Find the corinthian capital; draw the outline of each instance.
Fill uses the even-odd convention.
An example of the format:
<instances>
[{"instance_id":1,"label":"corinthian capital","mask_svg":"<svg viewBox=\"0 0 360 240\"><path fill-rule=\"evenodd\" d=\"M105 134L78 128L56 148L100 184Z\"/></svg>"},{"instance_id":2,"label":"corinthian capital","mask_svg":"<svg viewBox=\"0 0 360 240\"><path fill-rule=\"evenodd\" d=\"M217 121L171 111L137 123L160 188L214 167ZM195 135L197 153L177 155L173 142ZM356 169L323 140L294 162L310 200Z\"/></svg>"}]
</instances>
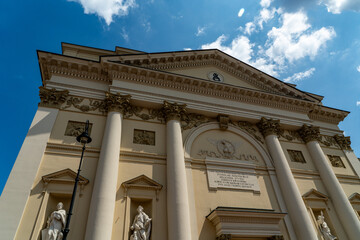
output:
<instances>
[{"instance_id":1,"label":"corinthian capital","mask_svg":"<svg viewBox=\"0 0 360 240\"><path fill-rule=\"evenodd\" d=\"M257 125L259 129L263 135L265 137L269 135L279 135L280 133L280 120L267 119L263 117L262 117L260 121L260 122L257 123Z\"/></svg>"},{"instance_id":2,"label":"corinthian capital","mask_svg":"<svg viewBox=\"0 0 360 240\"><path fill-rule=\"evenodd\" d=\"M106 92L105 95L105 105L108 112L113 111L122 112L120 113L124 114L131 111L132 108L130 102L131 95L120 95L120 93L115 94L108 92Z\"/></svg>"},{"instance_id":3,"label":"corinthian capital","mask_svg":"<svg viewBox=\"0 0 360 240\"><path fill-rule=\"evenodd\" d=\"M318 141L320 138L320 132L319 127L318 127L303 125L303 126L299 131L299 133L303 140L307 143L311 141Z\"/></svg>"},{"instance_id":4,"label":"corinthian capital","mask_svg":"<svg viewBox=\"0 0 360 240\"><path fill-rule=\"evenodd\" d=\"M342 149L347 150L351 150L351 142L350 137L346 137L343 135L337 135L334 137L336 141Z\"/></svg>"},{"instance_id":5,"label":"corinthian capital","mask_svg":"<svg viewBox=\"0 0 360 240\"><path fill-rule=\"evenodd\" d=\"M40 101L39 106L49 107L60 108L60 107L66 100L68 96L69 91L67 90L59 91L53 88L54 89L48 89L44 87L39 87L39 94L41 102Z\"/></svg>"},{"instance_id":6,"label":"corinthian capital","mask_svg":"<svg viewBox=\"0 0 360 240\"><path fill-rule=\"evenodd\" d=\"M181 120L182 116L186 114L186 104L170 103L166 101L164 101L164 104L162 109L162 113L164 117L166 120L167 121L176 119L177 120Z\"/></svg>"}]
</instances>

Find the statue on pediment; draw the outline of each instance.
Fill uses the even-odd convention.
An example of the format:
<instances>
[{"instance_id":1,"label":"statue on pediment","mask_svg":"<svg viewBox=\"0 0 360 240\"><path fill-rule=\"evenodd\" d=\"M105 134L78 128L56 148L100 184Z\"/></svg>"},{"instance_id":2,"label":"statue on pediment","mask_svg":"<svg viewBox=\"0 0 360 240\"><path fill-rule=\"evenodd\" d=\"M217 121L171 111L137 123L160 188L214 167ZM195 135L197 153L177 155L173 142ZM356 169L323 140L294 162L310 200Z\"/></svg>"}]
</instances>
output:
<instances>
[{"instance_id":1,"label":"statue on pediment","mask_svg":"<svg viewBox=\"0 0 360 240\"><path fill-rule=\"evenodd\" d=\"M325 218L322 211L321 210L321 215L318 215L318 221L317 221L319 225L321 233L325 240L335 240L338 238L331 234L331 231L324 219L326 219Z\"/></svg>"},{"instance_id":2,"label":"statue on pediment","mask_svg":"<svg viewBox=\"0 0 360 240\"><path fill-rule=\"evenodd\" d=\"M62 232L65 226L66 222L66 212L63 208L63 204L64 203L60 202L57 205L57 210L52 212L47 221L47 228L42 230L42 240L62 240L63 236Z\"/></svg>"},{"instance_id":3,"label":"statue on pediment","mask_svg":"<svg viewBox=\"0 0 360 240\"><path fill-rule=\"evenodd\" d=\"M151 229L151 221L152 219L142 210L144 210L142 206L140 204L137 209L138 214L135 216L134 221L131 227L130 228L133 232L134 233L130 236L130 240L148 240L150 239Z\"/></svg>"}]
</instances>

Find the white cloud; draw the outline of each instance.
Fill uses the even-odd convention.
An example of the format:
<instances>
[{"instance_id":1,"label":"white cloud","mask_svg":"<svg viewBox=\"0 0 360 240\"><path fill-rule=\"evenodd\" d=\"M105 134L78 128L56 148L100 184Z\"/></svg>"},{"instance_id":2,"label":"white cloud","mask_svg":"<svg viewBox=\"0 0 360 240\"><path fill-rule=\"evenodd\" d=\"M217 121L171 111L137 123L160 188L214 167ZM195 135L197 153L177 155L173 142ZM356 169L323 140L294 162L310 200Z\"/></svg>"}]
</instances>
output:
<instances>
[{"instance_id":1,"label":"white cloud","mask_svg":"<svg viewBox=\"0 0 360 240\"><path fill-rule=\"evenodd\" d=\"M241 8L238 13L238 17L242 17L242 16L244 13L245 9L243 8Z\"/></svg>"},{"instance_id":2,"label":"white cloud","mask_svg":"<svg viewBox=\"0 0 360 240\"><path fill-rule=\"evenodd\" d=\"M320 3L325 5L327 8L328 12L330 12L334 14L339 14L343 11L348 10L353 11L360 12L360 1L358 0L321 0Z\"/></svg>"},{"instance_id":3,"label":"white cloud","mask_svg":"<svg viewBox=\"0 0 360 240\"><path fill-rule=\"evenodd\" d=\"M67 0L79 3L80 3L84 9L84 13L87 14L95 14L104 19L107 25L110 25L113 20L113 16L123 16L127 15L130 8L132 8L136 7L136 5L135 0Z\"/></svg>"},{"instance_id":4,"label":"white cloud","mask_svg":"<svg viewBox=\"0 0 360 240\"><path fill-rule=\"evenodd\" d=\"M194 35L199 36L205 34L205 31L206 27L198 27L197 29L197 33Z\"/></svg>"},{"instance_id":5,"label":"white cloud","mask_svg":"<svg viewBox=\"0 0 360 240\"><path fill-rule=\"evenodd\" d=\"M356 69L359 73L360 71L360 64Z\"/></svg>"},{"instance_id":6,"label":"white cloud","mask_svg":"<svg viewBox=\"0 0 360 240\"><path fill-rule=\"evenodd\" d=\"M331 27L326 28L324 27L316 31L310 32L311 25L307 23L307 17L302 11L294 13L284 13L282 16L282 26L278 28L273 27L271 31L268 32L268 39L266 43L267 48L266 52L267 56L279 64L284 64L285 59L291 62L308 56L313 59L317 54L320 48L325 45L327 41L333 38L336 34L333 28Z\"/></svg>"},{"instance_id":7,"label":"white cloud","mask_svg":"<svg viewBox=\"0 0 360 240\"><path fill-rule=\"evenodd\" d=\"M142 25L147 33L148 32L151 30L151 23L148 21L144 21L142 24Z\"/></svg>"},{"instance_id":8,"label":"white cloud","mask_svg":"<svg viewBox=\"0 0 360 240\"><path fill-rule=\"evenodd\" d=\"M257 22L261 29L263 28L263 24L265 21L265 23L272 19L273 17L274 19L275 13L278 11L274 8L273 8L270 10L266 8L263 8L260 12L260 14L258 18Z\"/></svg>"},{"instance_id":9,"label":"white cloud","mask_svg":"<svg viewBox=\"0 0 360 240\"><path fill-rule=\"evenodd\" d=\"M360 101L357 101L356 104L356 106L360 106Z\"/></svg>"},{"instance_id":10,"label":"white cloud","mask_svg":"<svg viewBox=\"0 0 360 240\"><path fill-rule=\"evenodd\" d=\"M251 35L252 32L254 32L256 27L254 23L253 22L249 22L245 24L244 34L245 33L249 35Z\"/></svg>"},{"instance_id":11,"label":"white cloud","mask_svg":"<svg viewBox=\"0 0 360 240\"><path fill-rule=\"evenodd\" d=\"M289 77L284 79L284 82L293 83L297 82L303 79L308 78L314 73L315 69L316 68L311 68L306 71L297 73L296 73Z\"/></svg>"},{"instance_id":12,"label":"white cloud","mask_svg":"<svg viewBox=\"0 0 360 240\"><path fill-rule=\"evenodd\" d=\"M183 50L187 51L191 51L193 49L189 48L184 48Z\"/></svg>"},{"instance_id":13,"label":"white cloud","mask_svg":"<svg viewBox=\"0 0 360 240\"><path fill-rule=\"evenodd\" d=\"M205 44L200 47L203 49L218 49L245 62L249 63L251 58L253 44L251 44L249 39L246 37L241 35L232 40L232 41L229 47L223 45L227 38L225 35L220 35L214 42L207 44Z\"/></svg>"},{"instance_id":14,"label":"white cloud","mask_svg":"<svg viewBox=\"0 0 360 240\"><path fill-rule=\"evenodd\" d=\"M126 42L130 41L129 40L129 36L125 28L122 28L121 36L123 37Z\"/></svg>"},{"instance_id":15,"label":"white cloud","mask_svg":"<svg viewBox=\"0 0 360 240\"><path fill-rule=\"evenodd\" d=\"M268 8L270 5L272 1L273 0L261 0L260 3L260 5L264 8Z\"/></svg>"}]
</instances>

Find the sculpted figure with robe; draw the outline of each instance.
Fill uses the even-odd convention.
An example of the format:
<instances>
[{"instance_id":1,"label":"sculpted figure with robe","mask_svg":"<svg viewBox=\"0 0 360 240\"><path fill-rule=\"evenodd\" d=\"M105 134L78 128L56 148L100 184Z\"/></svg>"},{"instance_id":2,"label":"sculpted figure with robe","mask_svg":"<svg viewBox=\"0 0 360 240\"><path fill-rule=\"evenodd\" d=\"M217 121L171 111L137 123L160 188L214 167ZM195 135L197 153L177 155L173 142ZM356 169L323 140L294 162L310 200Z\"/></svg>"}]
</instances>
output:
<instances>
[{"instance_id":1,"label":"sculpted figure with robe","mask_svg":"<svg viewBox=\"0 0 360 240\"><path fill-rule=\"evenodd\" d=\"M144 210L142 206L140 204L137 209L138 214L135 217L132 225L129 229L133 230L133 234L131 235L130 240L148 240L150 239L151 227L151 218L142 210Z\"/></svg>"}]
</instances>

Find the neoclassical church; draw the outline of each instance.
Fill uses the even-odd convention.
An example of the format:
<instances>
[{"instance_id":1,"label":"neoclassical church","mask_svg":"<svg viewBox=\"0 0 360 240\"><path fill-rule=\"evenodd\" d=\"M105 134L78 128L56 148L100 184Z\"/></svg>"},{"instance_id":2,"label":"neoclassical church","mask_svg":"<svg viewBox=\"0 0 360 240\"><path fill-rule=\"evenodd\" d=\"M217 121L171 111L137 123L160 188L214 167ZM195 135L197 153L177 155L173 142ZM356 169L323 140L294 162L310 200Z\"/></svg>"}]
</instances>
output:
<instances>
[{"instance_id":1,"label":"neoclassical church","mask_svg":"<svg viewBox=\"0 0 360 240\"><path fill-rule=\"evenodd\" d=\"M33 240L48 239L47 234L58 225L60 235L70 205L74 183L83 147L75 138L83 132L87 119L92 142L86 145L70 226L68 239L75 240L251 240L279 239L286 240L358 240L360 236L360 163L351 148L350 138L344 136L338 125L349 112L322 105L322 96L297 89L295 85L283 82L216 49L187 51L150 53L118 47L113 51L62 43L62 54L37 51L42 80L39 90L40 101L32 123L0 198L0 239Z\"/></svg>"}]
</instances>

